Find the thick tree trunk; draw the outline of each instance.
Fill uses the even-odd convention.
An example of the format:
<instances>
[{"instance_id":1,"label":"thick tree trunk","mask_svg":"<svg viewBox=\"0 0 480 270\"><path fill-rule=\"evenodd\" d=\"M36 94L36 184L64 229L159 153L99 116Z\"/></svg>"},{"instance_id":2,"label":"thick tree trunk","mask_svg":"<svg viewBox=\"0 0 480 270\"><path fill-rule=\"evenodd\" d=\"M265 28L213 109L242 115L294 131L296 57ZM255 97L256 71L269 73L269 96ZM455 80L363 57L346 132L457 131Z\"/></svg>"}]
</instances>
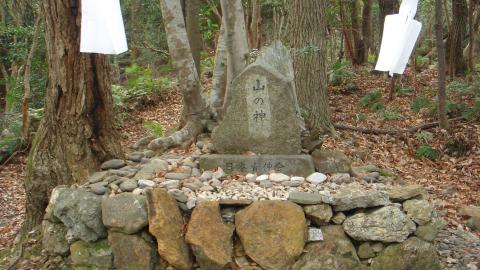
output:
<instances>
[{"instance_id":1,"label":"thick tree trunk","mask_svg":"<svg viewBox=\"0 0 480 270\"><path fill-rule=\"evenodd\" d=\"M200 0L189 0L185 2L185 17L187 33L189 41L190 46L198 75L200 76L201 72L200 68L202 45L202 37L200 31L199 24L200 4Z\"/></svg>"},{"instance_id":2,"label":"thick tree trunk","mask_svg":"<svg viewBox=\"0 0 480 270\"><path fill-rule=\"evenodd\" d=\"M156 151L164 151L172 147L185 146L190 144L204 128L206 118L208 118L209 112L205 102L201 95L201 85L189 42L181 5L180 0L161 0L160 2L170 54L175 65L180 86L184 102L184 110L186 118L186 123L183 128L172 135L168 137L156 139L149 143L149 148Z\"/></svg>"},{"instance_id":3,"label":"thick tree trunk","mask_svg":"<svg viewBox=\"0 0 480 270\"><path fill-rule=\"evenodd\" d=\"M463 75L466 73L467 65L464 57L463 56L464 42L466 37L467 29L468 8L466 0L452 0L452 26L451 31L449 35L449 51L448 56L449 68L449 72L451 76Z\"/></svg>"},{"instance_id":4,"label":"thick tree trunk","mask_svg":"<svg viewBox=\"0 0 480 270\"><path fill-rule=\"evenodd\" d=\"M296 89L300 107L305 114L305 120L307 128L314 134L329 133L334 132L330 117L327 90L327 76L326 55L327 51L326 44L327 39L326 16L326 0L298 0L289 2L290 34L289 39L291 43L291 47L295 50L311 48L307 53L294 53L294 68Z\"/></svg>"},{"instance_id":5,"label":"thick tree trunk","mask_svg":"<svg viewBox=\"0 0 480 270\"><path fill-rule=\"evenodd\" d=\"M261 20L262 22L261 13L261 9L260 0L252 0L252 17L250 25L251 40L250 44L250 48L254 49L258 49L260 48L261 40Z\"/></svg>"},{"instance_id":6,"label":"thick tree trunk","mask_svg":"<svg viewBox=\"0 0 480 270\"><path fill-rule=\"evenodd\" d=\"M435 27L436 37L436 41L438 57L438 69L439 73L438 80L438 97L439 107L438 112L439 122L440 128L444 129L448 129L448 122L446 112L446 66L445 51L445 47L443 39L443 29L442 0L436 0L435 6L436 20Z\"/></svg>"},{"instance_id":7,"label":"thick tree trunk","mask_svg":"<svg viewBox=\"0 0 480 270\"><path fill-rule=\"evenodd\" d=\"M110 158L123 156L118 134L114 128L114 120L109 63L105 56L89 54L83 54L79 53L80 25L80 11L71 7L71 1L53 0L45 0L40 3L45 22L45 35L49 73L49 82L45 102L45 115L34 140L29 156L25 182L26 196L26 218L25 229L30 229L41 222L51 189L57 185L78 183L85 182L90 173L98 169L100 162Z\"/></svg>"},{"instance_id":8,"label":"thick tree trunk","mask_svg":"<svg viewBox=\"0 0 480 270\"><path fill-rule=\"evenodd\" d=\"M228 90L233 79L243 71L247 64L249 50L247 38L247 34L242 3L242 0L221 0L221 4L223 13L223 22L225 26L226 36L227 60L227 91L223 106L223 110L224 112L229 105L230 101Z\"/></svg>"},{"instance_id":9,"label":"thick tree trunk","mask_svg":"<svg viewBox=\"0 0 480 270\"><path fill-rule=\"evenodd\" d=\"M347 25L347 20L345 14L344 0L339 0L339 10L340 18L342 26L342 30L343 38L345 46L344 46L346 51L347 57L352 62L354 61L355 57L354 45L351 36L351 30Z\"/></svg>"}]
</instances>

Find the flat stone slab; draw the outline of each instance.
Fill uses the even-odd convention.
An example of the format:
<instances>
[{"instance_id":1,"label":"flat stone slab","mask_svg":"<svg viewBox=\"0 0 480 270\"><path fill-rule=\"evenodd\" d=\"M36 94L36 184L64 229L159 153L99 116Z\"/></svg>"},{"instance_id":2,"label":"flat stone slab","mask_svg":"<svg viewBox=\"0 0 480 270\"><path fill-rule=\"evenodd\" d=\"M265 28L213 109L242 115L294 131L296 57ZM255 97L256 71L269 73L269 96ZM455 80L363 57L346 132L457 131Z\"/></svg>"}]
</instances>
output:
<instances>
[{"instance_id":1,"label":"flat stone slab","mask_svg":"<svg viewBox=\"0 0 480 270\"><path fill-rule=\"evenodd\" d=\"M308 176L314 172L314 167L312 159L309 155L254 155L250 156L242 155L207 155L200 157L200 168L204 170L214 170L220 167L228 174L244 174L248 173L265 174L272 170L288 175L297 176Z\"/></svg>"}]
</instances>

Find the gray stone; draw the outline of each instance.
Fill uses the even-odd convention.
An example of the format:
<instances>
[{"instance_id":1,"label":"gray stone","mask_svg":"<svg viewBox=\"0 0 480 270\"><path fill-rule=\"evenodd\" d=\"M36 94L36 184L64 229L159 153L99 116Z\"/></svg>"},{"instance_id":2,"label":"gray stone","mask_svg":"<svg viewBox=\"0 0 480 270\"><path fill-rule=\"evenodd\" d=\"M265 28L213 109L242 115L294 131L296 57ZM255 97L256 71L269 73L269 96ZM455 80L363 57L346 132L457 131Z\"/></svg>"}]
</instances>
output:
<instances>
[{"instance_id":1,"label":"gray stone","mask_svg":"<svg viewBox=\"0 0 480 270\"><path fill-rule=\"evenodd\" d=\"M155 186L155 182L151 180L148 180L142 179L138 181L138 184L139 188L143 189L146 188Z\"/></svg>"},{"instance_id":2,"label":"gray stone","mask_svg":"<svg viewBox=\"0 0 480 270\"><path fill-rule=\"evenodd\" d=\"M103 240L93 243L89 243L82 241L78 241L74 243L70 246L70 255L74 269L111 269L113 259L112 252L107 240Z\"/></svg>"},{"instance_id":3,"label":"gray stone","mask_svg":"<svg viewBox=\"0 0 480 270\"><path fill-rule=\"evenodd\" d=\"M54 208L58 198L60 194L61 193L70 189L65 186L57 186L59 187L55 187L52 191L49 199L49 203L46 208L45 211L44 219L48 220L55 223L59 223L62 221L54 215Z\"/></svg>"},{"instance_id":4,"label":"gray stone","mask_svg":"<svg viewBox=\"0 0 480 270\"><path fill-rule=\"evenodd\" d=\"M53 223L47 220L42 220L42 247L46 250L48 254L53 255L66 255L69 251L69 245L66 240L67 228L61 223Z\"/></svg>"},{"instance_id":5,"label":"gray stone","mask_svg":"<svg viewBox=\"0 0 480 270\"><path fill-rule=\"evenodd\" d=\"M200 180L205 182L206 181L210 180L211 178L212 180L213 175L213 171L205 170L207 171L204 171L200 177Z\"/></svg>"},{"instance_id":6,"label":"gray stone","mask_svg":"<svg viewBox=\"0 0 480 270\"><path fill-rule=\"evenodd\" d=\"M370 212L359 213L349 217L344 221L343 226L344 230L349 236L358 241L370 241L393 242L402 242L406 240L409 235L415 231L416 227L415 225L401 210L394 206L386 206Z\"/></svg>"},{"instance_id":7,"label":"gray stone","mask_svg":"<svg viewBox=\"0 0 480 270\"><path fill-rule=\"evenodd\" d=\"M320 228L310 227L308 229L308 237L307 242L315 242L322 241L324 240L323 235L323 234Z\"/></svg>"},{"instance_id":8,"label":"gray stone","mask_svg":"<svg viewBox=\"0 0 480 270\"><path fill-rule=\"evenodd\" d=\"M335 211L345 211L358 208L365 208L370 207L381 206L386 205L390 203L388 196L388 194L382 191L367 191L356 188L346 187L342 189L337 193L333 197L333 205Z\"/></svg>"},{"instance_id":9,"label":"gray stone","mask_svg":"<svg viewBox=\"0 0 480 270\"><path fill-rule=\"evenodd\" d=\"M423 240L428 242L432 242L436 239L438 232L438 228L433 224L429 223L429 224L418 226L416 231L415 232L415 236L416 236Z\"/></svg>"},{"instance_id":10,"label":"gray stone","mask_svg":"<svg viewBox=\"0 0 480 270\"><path fill-rule=\"evenodd\" d=\"M150 160L150 162L146 164L136 173L135 178L136 180L142 179L151 180L156 177L160 173L164 173L168 170L168 165L167 161L157 158L155 158Z\"/></svg>"},{"instance_id":11,"label":"gray stone","mask_svg":"<svg viewBox=\"0 0 480 270\"><path fill-rule=\"evenodd\" d=\"M269 188L273 186L273 183L268 180L266 180L258 182L258 185L263 188Z\"/></svg>"},{"instance_id":12,"label":"gray stone","mask_svg":"<svg viewBox=\"0 0 480 270\"><path fill-rule=\"evenodd\" d=\"M369 242L364 242L366 243L362 243L358 248L358 255L360 259L367 259L372 258L376 255L375 254L372 247Z\"/></svg>"},{"instance_id":13,"label":"gray stone","mask_svg":"<svg viewBox=\"0 0 480 270\"><path fill-rule=\"evenodd\" d=\"M319 193L296 192L290 192L289 195L288 200L303 205L311 205L324 203L329 204L333 202L332 198L329 194Z\"/></svg>"},{"instance_id":14,"label":"gray stone","mask_svg":"<svg viewBox=\"0 0 480 270\"><path fill-rule=\"evenodd\" d=\"M137 181L132 179L129 179L124 181L119 185L120 189L124 192L131 192L138 187L138 185Z\"/></svg>"},{"instance_id":15,"label":"gray stone","mask_svg":"<svg viewBox=\"0 0 480 270\"><path fill-rule=\"evenodd\" d=\"M178 180L168 180L166 181L161 183L161 185L165 187L168 190L174 189L178 189L180 186L180 181Z\"/></svg>"},{"instance_id":16,"label":"gray stone","mask_svg":"<svg viewBox=\"0 0 480 270\"><path fill-rule=\"evenodd\" d=\"M330 205L326 204L319 204L317 205L312 205L304 206L304 211L306 215L306 217L310 219L314 225L319 226L328 225L329 222L333 215L332 209Z\"/></svg>"},{"instance_id":17,"label":"gray stone","mask_svg":"<svg viewBox=\"0 0 480 270\"><path fill-rule=\"evenodd\" d=\"M310 175L306 178L307 181L313 184L320 184L324 182L327 178L327 176L325 174L316 172Z\"/></svg>"},{"instance_id":18,"label":"gray stone","mask_svg":"<svg viewBox=\"0 0 480 270\"><path fill-rule=\"evenodd\" d=\"M353 181L349 173L338 173L333 175L332 174L331 180L333 183L340 184L347 184L352 182Z\"/></svg>"},{"instance_id":19,"label":"gray stone","mask_svg":"<svg viewBox=\"0 0 480 270\"><path fill-rule=\"evenodd\" d=\"M115 169L119 169L127 165L125 161L124 160L116 159L111 159L113 160L109 160L101 164L101 169L104 170Z\"/></svg>"},{"instance_id":20,"label":"gray stone","mask_svg":"<svg viewBox=\"0 0 480 270\"><path fill-rule=\"evenodd\" d=\"M421 240L415 237L412 237L400 244L394 244L389 246L382 251L379 256L373 259L371 267L372 270L383 270L387 269L404 270L438 270L443 269L439 260L435 247L430 243Z\"/></svg>"},{"instance_id":21,"label":"gray stone","mask_svg":"<svg viewBox=\"0 0 480 270\"><path fill-rule=\"evenodd\" d=\"M420 185L406 185L408 186L403 186L395 187L392 189L388 191L389 197L393 202L402 202L409 199L413 198L425 193L425 189Z\"/></svg>"},{"instance_id":22,"label":"gray stone","mask_svg":"<svg viewBox=\"0 0 480 270\"><path fill-rule=\"evenodd\" d=\"M269 180L272 182L276 183L288 181L290 180L290 178L289 176L282 173L273 173L269 175Z\"/></svg>"},{"instance_id":23,"label":"gray stone","mask_svg":"<svg viewBox=\"0 0 480 270\"><path fill-rule=\"evenodd\" d=\"M182 173L167 173L165 176L166 179L175 180L183 180L188 179L190 178L190 174Z\"/></svg>"},{"instance_id":24,"label":"gray stone","mask_svg":"<svg viewBox=\"0 0 480 270\"><path fill-rule=\"evenodd\" d=\"M403 204L403 208L407 215L409 217L419 225L425 225L431 221L432 217L433 209L429 202L425 200L417 200L413 199L415 200L409 200L404 202Z\"/></svg>"},{"instance_id":25,"label":"gray stone","mask_svg":"<svg viewBox=\"0 0 480 270\"><path fill-rule=\"evenodd\" d=\"M129 160L136 162L140 162L144 156L144 153L142 152L132 152L134 153L130 153L126 155L126 158Z\"/></svg>"},{"instance_id":26,"label":"gray stone","mask_svg":"<svg viewBox=\"0 0 480 270\"><path fill-rule=\"evenodd\" d=\"M331 219L334 224L339 225L343 224L344 220L345 222L346 216L343 212L338 212L331 218L333 219Z\"/></svg>"},{"instance_id":27,"label":"gray stone","mask_svg":"<svg viewBox=\"0 0 480 270\"><path fill-rule=\"evenodd\" d=\"M316 242L307 244L304 252L291 269L294 270L330 270L334 269L357 270L366 270L367 268L362 264L357 256L355 248L349 238L345 234L341 226L325 226L321 228L324 237L324 241Z\"/></svg>"},{"instance_id":28,"label":"gray stone","mask_svg":"<svg viewBox=\"0 0 480 270\"><path fill-rule=\"evenodd\" d=\"M123 193L112 197L104 198L102 201L102 218L104 225L113 231L117 231L129 234L133 234L139 232L148 225L148 221L146 203L146 199L144 196L136 195L129 193Z\"/></svg>"},{"instance_id":29,"label":"gray stone","mask_svg":"<svg viewBox=\"0 0 480 270\"><path fill-rule=\"evenodd\" d=\"M213 132L212 137L215 150L220 153L239 154L249 151L259 154L299 154L301 150L300 135L302 125L297 115L297 107L296 96L291 77L286 76L264 61L260 61L250 65L238 76L233 80L226 102L230 104L227 109L224 119Z\"/></svg>"},{"instance_id":30,"label":"gray stone","mask_svg":"<svg viewBox=\"0 0 480 270\"><path fill-rule=\"evenodd\" d=\"M102 198L87 191L67 189L63 189L59 193L53 208L53 214L66 225L68 229L67 236L67 240L81 239L87 242L93 242L106 236L106 229L102 222L101 205Z\"/></svg>"},{"instance_id":31,"label":"gray stone","mask_svg":"<svg viewBox=\"0 0 480 270\"><path fill-rule=\"evenodd\" d=\"M100 184L96 183L98 184L93 184L89 186L92 192L97 195L102 195L106 193L107 189L104 185L105 184Z\"/></svg>"},{"instance_id":32,"label":"gray stone","mask_svg":"<svg viewBox=\"0 0 480 270\"><path fill-rule=\"evenodd\" d=\"M133 149L145 148L151 141L155 139L155 136L147 136L145 137L144 137L139 140L133 145Z\"/></svg>"},{"instance_id":33,"label":"gray stone","mask_svg":"<svg viewBox=\"0 0 480 270\"><path fill-rule=\"evenodd\" d=\"M199 158L200 164L200 168L204 170L214 170L220 167L224 169L227 174L237 174L256 173L257 175L264 174L268 174L271 170L288 175L307 176L313 173L314 169L311 157L307 155L279 155L275 156L269 155L249 155L204 155Z\"/></svg>"},{"instance_id":34,"label":"gray stone","mask_svg":"<svg viewBox=\"0 0 480 270\"><path fill-rule=\"evenodd\" d=\"M315 165L316 170L323 173L327 174L340 173L351 173L351 162L342 152L334 150L315 150L312 154L313 161Z\"/></svg>"},{"instance_id":35,"label":"gray stone","mask_svg":"<svg viewBox=\"0 0 480 270\"><path fill-rule=\"evenodd\" d=\"M103 171L99 172L96 172L91 175L88 180L89 183L95 183L103 181L109 174L109 172L107 171Z\"/></svg>"},{"instance_id":36,"label":"gray stone","mask_svg":"<svg viewBox=\"0 0 480 270\"><path fill-rule=\"evenodd\" d=\"M173 190L169 190L168 192L173 198L179 202L184 203L186 203L188 201L188 197L180 190L176 189L171 189Z\"/></svg>"}]
</instances>

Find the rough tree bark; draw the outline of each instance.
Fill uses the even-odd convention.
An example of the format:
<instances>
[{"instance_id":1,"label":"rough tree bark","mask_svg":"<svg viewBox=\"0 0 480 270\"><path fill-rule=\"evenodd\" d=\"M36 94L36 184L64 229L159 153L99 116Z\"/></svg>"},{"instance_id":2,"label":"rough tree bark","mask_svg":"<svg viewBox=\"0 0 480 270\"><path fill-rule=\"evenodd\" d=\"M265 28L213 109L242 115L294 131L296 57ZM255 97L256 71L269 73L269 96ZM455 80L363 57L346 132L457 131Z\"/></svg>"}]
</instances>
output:
<instances>
[{"instance_id":1,"label":"rough tree bark","mask_svg":"<svg viewBox=\"0 0 480 270\"><path fill-rule=\"evenodd\" d=\"M289 38L292 47L295 51L294 58L295 84L300 107L303 111L307 128L314 134L333 133L334 131L330 116L327 93L327 86L326 47L327 33L325 13L326 7L326 0L298 0L289 2L290 33ZM304 54L297 51L308 48Z\"/></svg>"},{"instance_id":2,"label":"rough tree bark","mask_svg":"<svg viewBox=\"0 0 480 270\"><path fill-rule=\"evenodd\" d=\"M435 5L436 20L435 24L436 40L438 59L438 67L439 71L438 82L438 99L439 105L438 112L439 122L440 128L444 129L448 129L448 122L446 112L446 68L445 49L445 45L443 41L443 29L442 0L436 0Z\"/></svg>"},{"instance_id":3,"label":"rough tree bark","mask_svg":"<svg viewBox=\"0 0 480 270\"><path fill-rule=\"evenodd\" d=\"M359 17L359 2L356 0L350 1L351 28L353 40L354 48L354 57L352 60L352 64L359 65L363 63L364 57L365 46L364 42L362 38L362 29Z\"/></svg>"},{"instance_id":4,"label":"rough tree bark","mask_svg":"<svg viewBox=\"0 0 480 270\"><path fill-rule=\"evenodd\" d=\"M466 0L452 0L452 24L451 31L449 34L449 45L448 60L449 72L451 76L464 75L467 69L467 65L464 57L463 56L464 43L466 36L467 32L466 30L468 14L468 8Z\"/></svg>"},{"instance_id":5,"label":"rough tree bark","mask_svg":"<svg viewBox=\"0 0 480 270\"><path fill-rule=\"evenodd\" d=\"M261 9L260 0L252 0L252 16L250 26L250 48L253 49L258 49L260 48L261 40L261 20L262 22L261 13Z\"/></svg>"},{"instance_id":6,"label":"rough tree bark","mask_svg":"<svg viewBox=\"0 0 480 270\"><path fill-rule=\"evenodd\" d=\"M243 71L247 64L249 50L247 38L247 34L242 3L242 0L221 0L221 5L223 13L223 23L225 26L226 35L227 61L227 90L223 106L223 112L230 105L230 99L228 93L228 89L233 79Z\"/></svg>"},{"instance_id":7,"label":"rough tree bark","mask_svg":"<svg viewBox=\"0 0 480 270\"><path fill-rule=\"evenodd\" d=\"M186 119L186 123L182 129L168 137L156 139L149 143L149 148L156 151L164 151L172 147L183 146L190 145L200 132L202 132L205 125L205 121L208 117L209 113L208 109L204 100L201 96L201 84L193 57L188 38L183 14L181 4L179 0L161 0L160 4L166 32L168 45L170 49L169 51L177 71L177 75L184 101L184 110Z\"/></svg>"},{"instance_id":8,"label":"rough tree bark","mask_svg":"<svg viewBox=\"0 0 480 270\"><path fill-rule=\"evenodd\" d=\"M89 54L83 54L79 53L80 25L80 11L71 6L72 1L54 0L45 0L40 2L45 24L45 35L49 73L49 84L47 90L45 102L45 116L38 130L29 155L25 182L26 196L26 219L25 228L29 229L38 224L42 220L44 210L48 202L49 192L53 187L64 184L80 183L86 180L90 173L96 170L101 161L114 157L122 157L122 152L118 134L114 127L113 100L112 102L109 62L105 56Z\"/></svg>"}]
</instances>

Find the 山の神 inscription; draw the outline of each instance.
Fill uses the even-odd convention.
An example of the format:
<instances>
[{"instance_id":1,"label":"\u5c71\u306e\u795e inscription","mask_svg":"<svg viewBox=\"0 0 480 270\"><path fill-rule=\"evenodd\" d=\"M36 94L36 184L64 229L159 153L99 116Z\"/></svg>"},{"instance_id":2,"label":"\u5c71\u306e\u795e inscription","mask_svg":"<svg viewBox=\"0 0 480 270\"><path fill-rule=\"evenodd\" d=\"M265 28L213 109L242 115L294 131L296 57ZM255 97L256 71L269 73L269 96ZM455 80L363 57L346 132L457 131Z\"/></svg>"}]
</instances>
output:
<instances>
[{"instance_id":1,"label":"\u5c71\u306e\u795e inscription","mask_svg":"<svg viewBox=\"0 0 480 270\"><path fill-rule=\"evenodd\" d=\"M268 82L266 77L260 76L255 76L246 83L247 98L246 96L249 130L250 135L257 137L267 138L271 135L272 123L271 124L272 118L269 95L268 90Z\"/></svg>"}]
</instances>

